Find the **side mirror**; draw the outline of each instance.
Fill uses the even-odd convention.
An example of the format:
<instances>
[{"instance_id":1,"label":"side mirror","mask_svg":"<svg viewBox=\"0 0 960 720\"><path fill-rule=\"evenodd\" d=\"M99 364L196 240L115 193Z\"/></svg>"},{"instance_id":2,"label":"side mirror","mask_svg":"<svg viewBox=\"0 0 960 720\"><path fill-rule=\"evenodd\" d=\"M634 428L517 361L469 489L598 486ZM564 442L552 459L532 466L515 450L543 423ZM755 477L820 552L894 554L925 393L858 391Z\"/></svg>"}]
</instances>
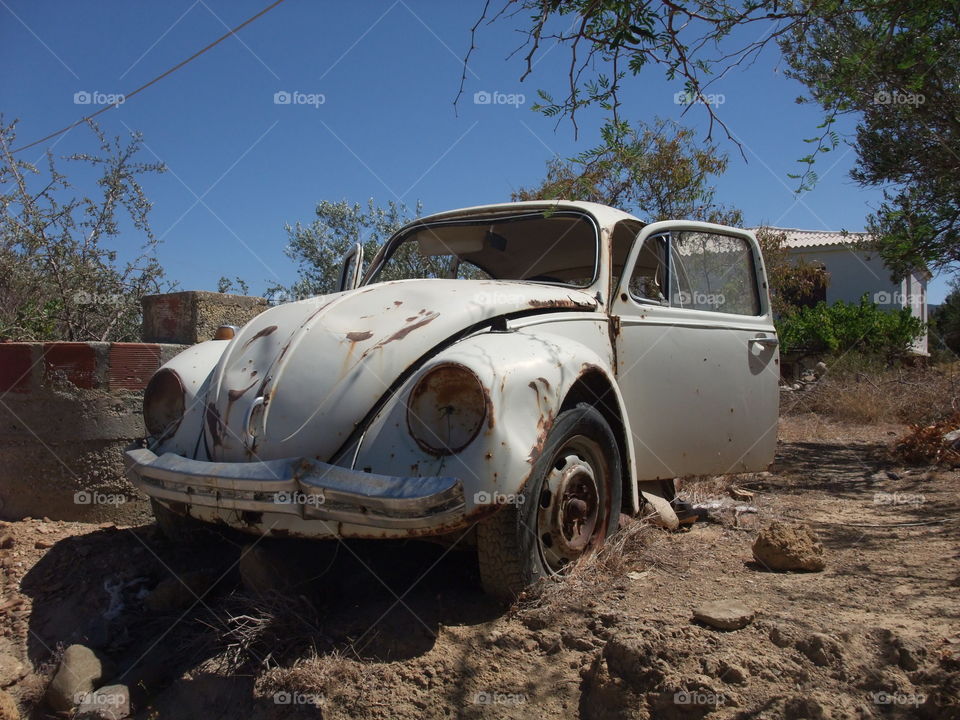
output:
<instances>
[{"instance_id":1,"label":"side mirror","mask_svg":"<svg viewBox=\"0 0 960 720\"><path fill-rule=\"evenodd\" d=\"M364 253L362 244L357 242L343 255L338 287L340 291L355 289L359 285Z\"/></svg>"}]
</instances>

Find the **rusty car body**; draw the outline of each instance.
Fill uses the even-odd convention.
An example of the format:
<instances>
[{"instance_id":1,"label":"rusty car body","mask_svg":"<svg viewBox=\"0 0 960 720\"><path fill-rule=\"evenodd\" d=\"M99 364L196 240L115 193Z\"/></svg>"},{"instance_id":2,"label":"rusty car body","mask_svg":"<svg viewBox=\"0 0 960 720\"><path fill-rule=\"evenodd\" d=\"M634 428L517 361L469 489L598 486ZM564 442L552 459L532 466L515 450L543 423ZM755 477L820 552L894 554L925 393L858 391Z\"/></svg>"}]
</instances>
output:
<instances>
[{"instance_id":1,"label":"rusty car body","mask_svg":"<svg viewBox=\"0 0 960 720\"><path fill-rule=\"evenodd\" d=\"M485 589L510 598L539 577L559 572L615 530L621 512L637 513L646 502L671 502L674 477L761 470L772 461L776 441L778 353L761 253L749 231L692 221L643 222L620 210L584 202L548 201L488 205L437 214L411 222L389 239L361 276L362 252L345 258L340 292L271 307L227 339L204 341L171 360L152 378L144 399L149 445L128 450L130 480L153 499L156 515L167 523L186 516L260 534L317 538L469 538L477 548Z\"/></svg>"}]
</instances>

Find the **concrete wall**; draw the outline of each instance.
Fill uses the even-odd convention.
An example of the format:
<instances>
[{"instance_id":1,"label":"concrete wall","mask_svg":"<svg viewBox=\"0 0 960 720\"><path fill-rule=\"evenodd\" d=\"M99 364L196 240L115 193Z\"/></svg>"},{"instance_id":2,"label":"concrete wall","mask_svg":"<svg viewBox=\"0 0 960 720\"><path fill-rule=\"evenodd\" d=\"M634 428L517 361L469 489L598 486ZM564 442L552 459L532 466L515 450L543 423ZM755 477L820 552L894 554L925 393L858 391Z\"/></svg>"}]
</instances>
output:
<instances>
[{"instance_id":1,"label":"concrete wall","mask_svg":"<svg viewBox=\"0 0 960 720\"><path fill-rule=\"evenodd\" d=\"M144 317L143 341L147 342L193 344L211 339L219 326L226 324L242 326L268 308L268 302L262 297L230 295L203 291L189 291L148 296L143 299Z\"/></svg>"},{"instance_id":2,"label":"concrete wall","mask_svg":"<svg viewBox=\"0 0 960 720\"><path fill-rule=\"evenodd\" d=\"M870 300L885 310L897 310L910 306L914 316L925 322L927 321L926 295L926 275L921 272L915 272L899 282L892 281L888 270L878 253L834 246L791 249L791 255L810 263L823 264L830 276L826 291L826 303L831 304L840 301L857 304L865 292ZM927 334L925 333L914 346L914 351L921 354L927 354Z\"/></svg>"},{"instance_id":3,"label":"concrete wall","mask_svg":"<svg viewBox=\"0 0 960 720\"><path fill-rule=\"evenodd\" d=\"M150 513L146 501L125 479L122 450L145 433L142 417L142 391L155 369L186 346L130 343L5 343L0 344L0 519L14 519L30 516L69 520L136 522Z\"/></svg>"},{"instance_id":4,"label":"concrete wall","mask_svg":"<svg viewBox=\"0 0 960 720\"><path fill-rule=\"evenodd\" d=\"M149 519L149 503L125 478L123 449L146 434L142 418L142 393L152 374L165 362L190 344L210 338L220 324L243 325L267 307L265 299L204 292L185 292L147 297L144 302L145 343L0 343L0 519L17 519L28 516L70 520L134 523Z\"/></svg>"}]
</instances>

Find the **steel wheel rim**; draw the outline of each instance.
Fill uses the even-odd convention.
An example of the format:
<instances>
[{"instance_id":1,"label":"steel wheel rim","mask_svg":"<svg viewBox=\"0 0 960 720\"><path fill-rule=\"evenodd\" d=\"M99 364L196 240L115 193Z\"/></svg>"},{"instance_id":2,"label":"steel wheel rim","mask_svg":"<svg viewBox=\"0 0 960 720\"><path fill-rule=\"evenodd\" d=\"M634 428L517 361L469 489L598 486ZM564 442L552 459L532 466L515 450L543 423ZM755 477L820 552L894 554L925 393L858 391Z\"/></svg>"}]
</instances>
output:
<instances>
[{"instance_id":1,"label":"steel wheel rim","mask_svg":"<svg viewBox=\"0 0 960 720\"><path fill-rule=\"evenodd\" d=\"M602 489L606 486L607 463L600 444L584 435L577 435L568 439L554 455L550 469L541 486L537 510L537 542L543 563L550 573L559 573L596 545L603 536L604 502L606 494Z\"/></svg>"}]
</instances>

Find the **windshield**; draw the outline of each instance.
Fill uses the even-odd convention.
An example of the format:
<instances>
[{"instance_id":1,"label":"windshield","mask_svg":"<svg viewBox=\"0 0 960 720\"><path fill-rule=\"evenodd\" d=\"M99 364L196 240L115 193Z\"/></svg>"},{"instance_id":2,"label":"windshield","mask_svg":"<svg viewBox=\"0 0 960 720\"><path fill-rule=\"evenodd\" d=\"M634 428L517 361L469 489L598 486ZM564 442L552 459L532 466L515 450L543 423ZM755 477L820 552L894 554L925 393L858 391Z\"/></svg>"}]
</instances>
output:
<instances>
[{"instance_id":1,"label":"windshield","mask_svg":"<svg viewBox=\"0 0 960 720\"><path fill-rule=\"evenodd\" d=\"M537 212L503 217L435 223L414 227L391 242L368 272L364 284L401 279L432 278L523 280L557 283L583 288L589 286L597 275L598 239L594 222L579 213L553 211L548 214Z\"/></svg>"}]
</instances>

